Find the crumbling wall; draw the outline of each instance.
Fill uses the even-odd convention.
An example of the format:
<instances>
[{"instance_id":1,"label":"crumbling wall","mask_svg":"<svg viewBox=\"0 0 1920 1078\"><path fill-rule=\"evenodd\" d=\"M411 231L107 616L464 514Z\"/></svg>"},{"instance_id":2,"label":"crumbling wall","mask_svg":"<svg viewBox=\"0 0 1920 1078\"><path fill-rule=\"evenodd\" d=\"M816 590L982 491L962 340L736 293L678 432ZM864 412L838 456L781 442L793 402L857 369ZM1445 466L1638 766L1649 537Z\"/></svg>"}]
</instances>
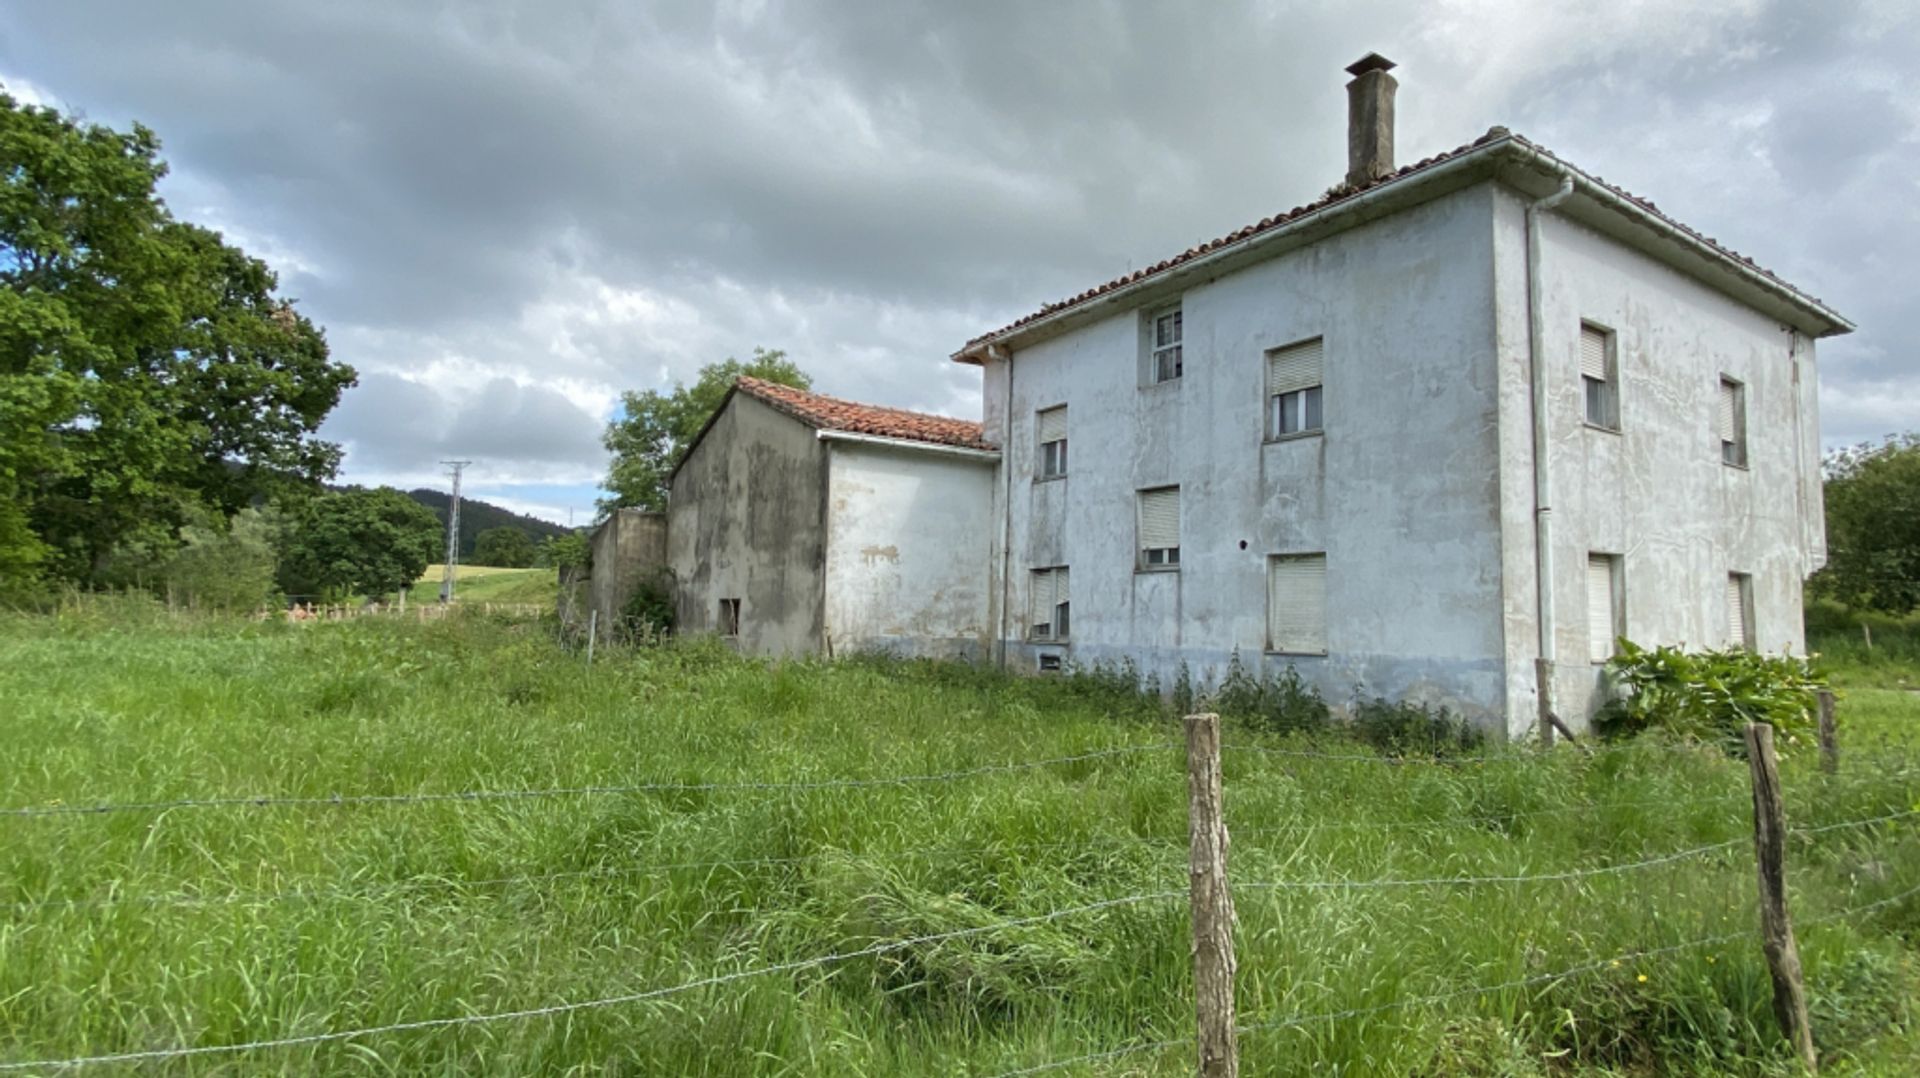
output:
<instances>
[{"instance_id":1,"label":"crumbling wall","mask_svg":"<svg viewBox=\"0 0 1920 1078\"><path fill-rule=\"evenodd\" d=\"M561 572L561 616L583 626L593 617L604 632L616 626L640 583L666 566L666 517L663 513L634 509L619 509L590 534L591 565L587 573L569 577L567 569Z\"/></svg>"}]
</instances>

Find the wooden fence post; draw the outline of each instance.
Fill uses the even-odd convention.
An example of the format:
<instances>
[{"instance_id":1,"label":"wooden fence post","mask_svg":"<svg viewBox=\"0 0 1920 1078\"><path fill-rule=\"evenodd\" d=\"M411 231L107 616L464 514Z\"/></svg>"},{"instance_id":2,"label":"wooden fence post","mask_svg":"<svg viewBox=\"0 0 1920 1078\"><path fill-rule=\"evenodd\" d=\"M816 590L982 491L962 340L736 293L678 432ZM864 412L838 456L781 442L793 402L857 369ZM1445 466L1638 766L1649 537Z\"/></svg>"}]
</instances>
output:
<instances>
[{"instance_id":1,"label":"wooden fence post","mask_svg":"<svg viewBox=\"0 0 1920 1078\"><path fill-rule=\"evenodd\" d=\"M1822 770L1828 774L1837 773L1839 761L1836 709L1836 697L1831 689L1822 689L1817 692L1818 708L1818 732Z\"/></svg>"},{"instance_id":2,"label":"wooden fence post","mask_svg":"<svg viewBox=\"0 0 1920 1078\"><path fill-rule=\"evenodd\" d=\"M1239 1072L1235 1026L1234 981L1237 966L1232 937L1234 913L1226 875L1229 838L1223 815L1218 714L1186 715L1187 753L1189 777L1190 887L1198 1042L1199 1074L1204 1078L1237 1078Z\"/></svg>"},{"instance_id":3,"label":"wooden fence post","mask_svg":"<svg viewBox=\"0 0 1920 1078\"><path fill-rule=\"evenodd\" d=\"M1752 778L1756 852L1763 945L1773 983L1775 1016L1808 1073L1818 1071L1800 962L1788 912L1784 879L1784 808L1773 744L1773 727L1763 723L1749 723L1744 731Z\"/></svg>"}]
</instances>

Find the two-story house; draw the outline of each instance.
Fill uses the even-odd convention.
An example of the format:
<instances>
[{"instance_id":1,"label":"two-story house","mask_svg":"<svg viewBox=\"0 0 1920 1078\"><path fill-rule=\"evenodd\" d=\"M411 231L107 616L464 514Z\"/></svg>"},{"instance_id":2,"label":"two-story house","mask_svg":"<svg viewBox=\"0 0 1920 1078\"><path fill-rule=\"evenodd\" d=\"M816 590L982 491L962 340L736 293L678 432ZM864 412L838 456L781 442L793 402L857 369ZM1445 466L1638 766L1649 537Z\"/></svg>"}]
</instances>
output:
<instances>
[{"instance_id":1,"label":"two-story house","mask_svg":"<svg viewBox=\"0 0 1920 1078\"><path fill-rule=\"evenodd\" d=\"M1337 704L1355 690L1434 701L1523 735L1552 711L1577 727L1589 717L1614 640L1796 651L1802 647L1802 580L1824 560L1814 340L1853 328L1828 306L1637 198L1499 127L1464 147L1397 169L1392 160L1393 64L1371 55L1350 68L1350 174L1326 197L1072 297L968 343L953 358L984 368L984 439L1001 448L991 503L990 650L1015 670L1128 658L1168 679L1184 662L1198 680L1216 677L1235 651L1253 669L1292 666Z\"/></svg>"}]
</instances>

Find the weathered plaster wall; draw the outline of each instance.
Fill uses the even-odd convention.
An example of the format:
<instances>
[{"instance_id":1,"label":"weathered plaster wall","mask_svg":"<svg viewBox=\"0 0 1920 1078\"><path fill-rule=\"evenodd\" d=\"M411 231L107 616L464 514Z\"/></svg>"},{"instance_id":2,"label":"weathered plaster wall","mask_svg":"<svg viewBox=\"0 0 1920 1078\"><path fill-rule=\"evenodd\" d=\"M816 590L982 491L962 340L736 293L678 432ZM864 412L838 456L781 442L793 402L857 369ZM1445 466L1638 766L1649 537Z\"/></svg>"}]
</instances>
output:
<instances>
[{"instance_id":1,"label":"weathered plaster wall","mask_svg":"<svg viewBox=\"0 0 1920 1078\"><path fill-rule=\"evenodd\" d=\"M1006 447L995 506L1010 503L1010 572L994 617L1011 669L1033 669L1038 654L1057 652L1081 663L1129 657L1167 681L1184 660L1198 681L1217 680L1235 649L1251 667L1296 667L1338 705L1362 682L1372 692L1444 702L1491 723L1504 711L1497 391L1494 337L1492 187L1483 184L1184 291L1185 377L1167 385L1143 385L1141 311L1128 311L1019 351L1011 364L988 362L985 376L989 423L988 437ZM1267 656L1265 587L1269 554L1327 552L1328 656ZM1264 444L1264 352L1317 334L1325 339L1324 435ZM1163 483L1182 487L1182 564L1179 572L1136 572L1135 491ZM1023 642L1030 568L1060 564L1071 567L1073 641L1059 648ZM1068 404L1071 471L1065 479L1036 482L1035 411Z\"/></svg>"},{"instance_id":2,"label":"weathered plaster wall","mask_svg":"<svg viewBox=\"0 0 1920 1078\"><path fill-rule=\"evenodd\" d=\"M742 604L740 648L753 653L779 655L816 653L822 644L825 541L826 453L812 429L747 395L736 393L674 478L670 495L667 548L677 581L676 615L679 632L716 631L721 598L739 598Z\"/></svg>"},{"instance_id":3,"label":"weathered plaster wall","mask_svg":"<svg viewBox=\"0 0 1920 1078\"><path fill-rule=\"evenodd\" d=\"M987 631L993 461L923 450L829 441L826 639L835 655L864 650L977 658L984 653Z\"/></svg>"},{"instance_id":4,"label":"weathered plaster wall","mask_svg":"<svg viewBox=\"0 0 1920 1078\"><path fill-rule=\"evenodd\" d=\"M1558 711L1578 729L1598 704L1599 668L1590 663L1584 572L1589 551L1622 554L1626 633L1638 643L1725 647L1724 585L1729 571L1752 573L1755 633L1761 650L1799 652L1803 647L1801 581L1825 556L1819 476L1817 394L1813 343L1777 322L1562 215L1543 217L1541 263L1553 494ZM1516 729L1531 728L1534 710L1534 559L1526 324L1524 200L1501 189L1496 206L1500 323L1502 452L1506 531L1505 601L1511 714ZM1586 426L1576 352L1583 319L1615 331L1620 386L1618 434ZM1714 419L1721 374L1745 383L1749 463L1744 469L1723 464Z\"/></svg>"},{"instance_id":5,"label":"weathered plaster wall","mask_svg":"<svg viewBox=\"0 0 1920 1078\"><path fill-rule=\"evenodd\" d=\"M619 509L595 530L590 540L592 563L587 592L588 610L597 615L597 623L604 630L615 625L640 582L646 575L665 565L667 558L667 519L665 514L635 509Z\"/></svg>"}]
</instances>

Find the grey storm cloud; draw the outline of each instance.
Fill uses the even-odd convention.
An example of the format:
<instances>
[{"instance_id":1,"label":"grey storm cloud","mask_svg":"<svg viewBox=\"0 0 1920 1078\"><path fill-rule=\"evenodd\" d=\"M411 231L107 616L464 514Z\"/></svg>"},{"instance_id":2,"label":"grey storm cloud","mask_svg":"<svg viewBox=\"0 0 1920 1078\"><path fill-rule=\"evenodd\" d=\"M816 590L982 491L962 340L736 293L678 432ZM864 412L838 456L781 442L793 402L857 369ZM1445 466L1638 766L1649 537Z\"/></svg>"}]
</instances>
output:
<instances>
[{"instance_id":1,"label":"grey storm cloud","mask_svg":"<svg viewBox=\"0 0 1920 1078\"><path fill-rule=\"evenodd\" d=\"M0 72L106 123L146 122L163 136L175 172L165 190L178 213L216 226L281 269L283 284L363 376L327 429L348 443L347 477L376 480L435 453L486 453L526 479L597 474L604 464L597 436L622 390L661 387L756 345L785 348L830 393L968 415L978 408L978 371L945 362L960 342L1043 304L1321 194L1344 170L1342 65L1374 48L1401 62L1400 148L1408 160L1459 145L1499 122L1528 134L1760 260L1860 322L1861 333L1823 346L1826 432L1842 441L1920 425L1919 335L1904 277L1920 247L1920 81L1906 61L1920 46L1920 22L1910 2L1745 0L1619 6L1411 0L1386 4L1021 2L555 3L472 0L451 4L72 0L0 10Z\"/></svg>"}]
</instances>

